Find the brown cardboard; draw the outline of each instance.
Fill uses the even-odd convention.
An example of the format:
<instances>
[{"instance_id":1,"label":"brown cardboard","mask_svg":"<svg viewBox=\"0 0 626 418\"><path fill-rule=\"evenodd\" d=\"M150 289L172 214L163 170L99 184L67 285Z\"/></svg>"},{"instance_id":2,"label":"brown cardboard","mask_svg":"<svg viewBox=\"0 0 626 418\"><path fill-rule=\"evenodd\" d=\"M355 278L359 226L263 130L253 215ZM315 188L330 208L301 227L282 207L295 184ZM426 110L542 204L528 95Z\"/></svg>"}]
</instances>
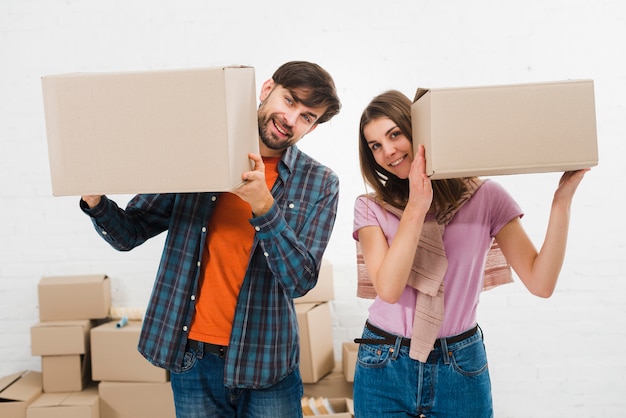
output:
<instances>
[{"instance_id":1,"label":"brown cardboard","mask_svg":"<svg viewBox=\"0 0 626 418\"><path fill-rule=\"evenodd\" d=\"M172 390L169 382L159 383L107 382L99 382L100 408L101 418L175 418L175 410Z\"/></svg>"},{"instance_id":2,"label":"brown cardboard","mask_svg":"<svg viewBox=\"0 0 626 418\"><path fill-rule=\"evenodd\" d=\"M58 276L42 277L38 285L39 311L40 321L76 320L81 319L102 319L108 316L111 303L111 296L110 279L104 275L86 275L82 276Z\"/></svg>"},{"instance_id":3,"label":"brown cardboard","mask_svg":"<svg viewBox=\"0 0 626 418\"><path fill-rule=\"evenodd\" d=\"M15 418L26 418L26 408L42 393L42 378L40 372L26 370L0 378L0 417Z\"/></svg>"},{"instance_id":4,"label":"brown cardboard","mask_svg":"<svg viewBox=\"0 0 626 418\"><path fill-rule=\"evenodd\" d=\"M27 418L100 418L100 411L97 387L93 386L85 389L84 391L60 393L45 393L35 400L27 409Z\"/></svg>"},{"instance_id":5,"label":"brown cardboard","mask_svg":"<svg viewBox=\"0 0 626 418\"><path fill-rule=\"evenodd\" d=\"M300 303L295 305L300 335L300 371L303 383L315 383L332 370L335 364L333 346L332 324L330 306L329 302L322 303Z\"/></svg>"},{"instance_id":6,"label":"brown cardboard","mask_svg":"<svg viewBox=\"0 0 626 418\"><path fill-rule=\"evenodd\" d=\"M116 327L116 322L110 322L91 328L92 380L97 381L143 382L165 382L169 380L169 375L166 370L153 365L140 354L137 348L141 327L141 321L128 321L127 325L120 328Z\"/></svg>"},{"instance_id":7,"label":"brown cardboard","mask_svg":"<svg viewBox=\"0 0 626 418\"><path fill-rule=\"evenodd\" d=\"M89 347L89 331L92 325L90 320L69 320L65 321L58 321L40 322L31 327L31 353L35 356L82 354L86 353Z\"/></svg>"},{"instance_id":8,"label":"brown cardboard","mask_svg":"<svg viewBox=\"0 0 626 418\"><path fill-rule=\"evenodd\" d=\"M415 152L418 144L425 144L427 173L434 179L475 176L566 171L596 166L598 162L597 139L593 80L571 80L554 82L462 88L418 89L412 108L413 141Z\"/></svg>"},{"instance_id":9,"label":"brown cardboard","mask_svg":"<svg viewBox=\"0 0 626 418\"><path fill-rule=\"evenodd\" d=\"M232 66L173 70L102 73L84 73L52 75L41 77L53 195L123 194L179 192L228 191L241 183L241 173L250 170L249 152L258 153L258 126L254 68Z\"/></svg>"},{"instance_id":10,"label":"brown cardboard","mask_svg":"<svg viewBox=\"0 0 626 418\"><path fill-rule=\"evenodd\" d=\"M44 356L41 357L43 384L43 391L46 393L54 393L78 391L82 391L90 380L90 364L89 355L73 354L75 355L66 355Z\"/></svg>"},{"instance_id":11,"label":"brown cardboard","mask_svg":"<svg viewBox=\"0 0 626 418\"><path fill-rule=\"evenodd\" d=\"M345 377L346 381L350 382L354 382L354 377L357 359L358 354L359 344L352 342L344 342L342 345L342 370Z\"/></svg>"},{"instance_id":12,"label":"brown cardboard","mask_svg":"<svg viewBox=\"0 0 626 418\"><path fill-rule=\"evenodd\" d=\"M333 370L318 381L314 383L308 383L303 385L304 389L304 395L318 397L340 397L353 398L353 382L348 382L342 371L342 366L340 362Z\"/></svg>"},{"instance_id":13,"label":"brown cardboard","mask_svg":"<svg viewBox=\"0 0 626 418\"><path fill-rule=\"evenodd\" d=\"M323 417L346 418L352 418L354 415L353 400L349 398L310 397L302 397L303 413L304 417L310 416ZM329 407L331 411L327 411Z\"/></svg>"},{"instance_id":14,"label":"brown cardboard","mask_svg":"<svg viewBox=\"0 0 626 418\"><path fill-rule=\"evenodd\" d=\"M316 286L305 295L294 299L294 303L301 303L326 302L334 299L334 287L333 266L327 259L323 259L318 276L318 280Z\"/></svg>"}]
</instances>

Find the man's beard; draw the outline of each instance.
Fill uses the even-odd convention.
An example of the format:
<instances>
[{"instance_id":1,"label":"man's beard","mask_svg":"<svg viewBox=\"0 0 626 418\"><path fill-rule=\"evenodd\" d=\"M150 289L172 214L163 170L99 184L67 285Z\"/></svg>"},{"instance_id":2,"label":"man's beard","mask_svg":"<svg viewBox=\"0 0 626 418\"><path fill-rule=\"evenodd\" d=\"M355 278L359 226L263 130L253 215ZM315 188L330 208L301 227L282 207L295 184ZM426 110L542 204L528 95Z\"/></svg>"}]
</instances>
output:
<instances>
[{"instance_id":1,"label":"man's beard","mask_svg":"<svg viewBox=\"0 0 626 418\"><path fill-rule=\"evenodd\" d=\"M286 137L277 137L271 130L269 126L274 124L274 120L279 116L273 115L265 116L260 114L258 118L259 135L264 145L273 150L283 150L294 144L296 142L293 137L292 133L288 132ZM283 130L287 129L284 126L279 124L280 128Z\"/></svg>"}]
</instances>

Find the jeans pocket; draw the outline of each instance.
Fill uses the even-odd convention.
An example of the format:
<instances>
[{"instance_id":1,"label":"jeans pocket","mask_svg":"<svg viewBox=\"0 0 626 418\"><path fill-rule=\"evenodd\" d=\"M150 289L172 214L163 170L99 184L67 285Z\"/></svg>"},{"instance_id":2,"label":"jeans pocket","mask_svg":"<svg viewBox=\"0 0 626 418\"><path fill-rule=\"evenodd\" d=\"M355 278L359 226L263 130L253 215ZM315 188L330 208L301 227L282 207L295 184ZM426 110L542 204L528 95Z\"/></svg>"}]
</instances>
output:
<instances>
[{"instance_id":1,"label":"jeans pocket","mask_svg":"<svg viewBox=\"0 0 626 418\"><path fill-rule=\"evenodd\" d=\"M391 349L392 347L386 344L375 345L371 344L360 344L357 359L359 365L368 368L380 368L385 366L388 362L391 356Z\"/></svg>"},{"instance_id":2,"label":"jeans pocket","mask_svg":"<svg viewBox=\"0 0 626 418\"><path fill-rule=\"evenodd\" d=\"M181 373L184 373L192 369L196 363L197 359L197 357L195 351L186 351L184 356L183 363L181 371Z\"/></svg>"},{"instance_id":3,"label":"jeans pocket","mask_svg":"<svg viewBox=\"0 0 626 418\"><path fill-rule=\"evenodd\" d=\"M481 340L478 340L468 345L453 351L451 358L451 362L456 372L465 376L476 376L486 371L488 367L486 352L483 344Z\"/></svg>"}]
</instances>

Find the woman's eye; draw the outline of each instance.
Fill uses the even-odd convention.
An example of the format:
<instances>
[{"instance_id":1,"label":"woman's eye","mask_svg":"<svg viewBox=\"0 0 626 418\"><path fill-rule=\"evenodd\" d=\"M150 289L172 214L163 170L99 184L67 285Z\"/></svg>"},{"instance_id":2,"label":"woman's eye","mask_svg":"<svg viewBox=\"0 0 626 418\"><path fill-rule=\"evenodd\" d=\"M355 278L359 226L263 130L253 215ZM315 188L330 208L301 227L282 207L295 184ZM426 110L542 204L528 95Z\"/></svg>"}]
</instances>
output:
<instances>
[{"instance_id":1,"label":"woman's eye","mask_svg":"<svg viewBox=\"0 0 626 418\"><path fill-rule=\"evenodd\" d=\"M372 144L371 147L372 151L374 151L378 149L379 147L380 149L380 144Z\"/></svg>"}]
</instances>

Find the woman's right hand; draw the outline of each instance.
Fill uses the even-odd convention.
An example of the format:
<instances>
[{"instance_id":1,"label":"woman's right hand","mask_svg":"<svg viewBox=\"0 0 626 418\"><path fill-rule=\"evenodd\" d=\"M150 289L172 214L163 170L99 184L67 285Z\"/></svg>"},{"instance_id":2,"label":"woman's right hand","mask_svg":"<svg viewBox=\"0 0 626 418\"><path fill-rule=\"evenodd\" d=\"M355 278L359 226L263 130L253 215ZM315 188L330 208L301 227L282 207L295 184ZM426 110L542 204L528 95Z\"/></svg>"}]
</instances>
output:
<instances>
[{"instance_id":1,"label":"woman's right hand","mask_svg":"<svg viewBox=\"0 0 626 418\"><path fill-rule=\"evenodd\" d=\"M426 172L426 167L425 150L424 145L420 144L418 146L418 151L414 157L409 174L409 200L406 207L413 206L417 207L426 212L429 210L433 197L433 193L431 181Z\"/></svg>"},{"instance_id":2,"label":"woman's right hand","mask_svg":"<svg viewBox=\"0 0 626 418\"><path fill-rule=\"evenodd\" d=\"M95 207L100 203L102 196L103 195L84 195L86 196L81 196L81 199L88 205L90 209Z\"/></svg>"}]
</instances>

